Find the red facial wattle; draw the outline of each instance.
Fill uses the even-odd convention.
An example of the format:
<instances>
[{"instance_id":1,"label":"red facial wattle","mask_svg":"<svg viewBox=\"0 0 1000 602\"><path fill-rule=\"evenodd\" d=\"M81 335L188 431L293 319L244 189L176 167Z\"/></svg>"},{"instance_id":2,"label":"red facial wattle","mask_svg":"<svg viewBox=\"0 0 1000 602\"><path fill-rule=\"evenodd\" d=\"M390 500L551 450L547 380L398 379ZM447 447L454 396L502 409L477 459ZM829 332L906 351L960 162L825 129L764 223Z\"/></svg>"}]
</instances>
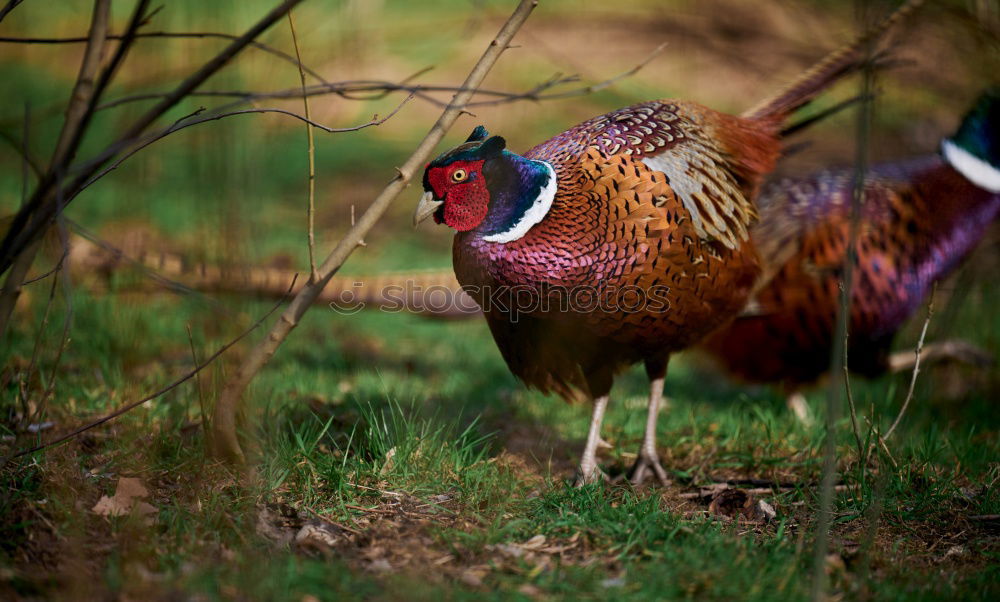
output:
<instances>
[{"instance_id":1,"label":"red facial wattle","mask_svg":"<svg viewBox=\"0 0 1000 602\"><path fill-rule=\"evenodd\" d=\"M456 161L445 166L432 169L427 176L435 198L444 199L444 205L434 215L435 223L443 222L458 231L472 230L480 224L488 213L489 193L482 172L483 160L478 161ZM458 170L464 170L465 178L457 182L452 178Z\"/></svg>"}]
</instances>

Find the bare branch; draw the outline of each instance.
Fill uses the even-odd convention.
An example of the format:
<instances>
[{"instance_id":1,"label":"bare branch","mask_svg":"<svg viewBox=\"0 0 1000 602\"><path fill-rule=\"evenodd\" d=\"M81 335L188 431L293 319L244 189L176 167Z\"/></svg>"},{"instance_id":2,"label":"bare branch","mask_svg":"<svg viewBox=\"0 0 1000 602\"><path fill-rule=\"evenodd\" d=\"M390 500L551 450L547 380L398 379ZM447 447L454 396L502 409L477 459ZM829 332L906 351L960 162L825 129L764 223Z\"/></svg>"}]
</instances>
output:
<instances>
[{"instance_id":1,"label":"bare branch","mask_svg":"<svg viewBox=\"0 0 1000 602\"><path fill-rule=\"evenodd\" d=\"M239 36L218 32L172 32L159 31L138 33L135 38L197 39L213 38L231 40L237 40ZM14 37L0 37L0 43L32 44L47 45L77 43L84 42L88 39L81 37L59 38L36 38ZM248 45L293 64L297 64L296 58L278 49L261 42L253 41ZM307 66L301 65L304 72L320 82L327 83L326 79L317 72ZM123 35L112 34L106 37L110 40L118 40L123 39Z\"/></svg>"},{"instance_id":2,"label":"bare branch","mask_svg":"<svg viewBox=\"0 0 1000 602\"><path fill-rule=\"evenodd\" d=\"M81 139L88 120L88 113L92 113L92 104L100 89L99 84L95 84L107 33L110 10L110 0L95 0L87 44L76 82L70 97L63 126L50 161L49 169L42 182L60 177L66 164L72 157ZM22 285L40 246L41 237L32 241L12 259L12 267L0 291L0 341L4 337ZM31 204L30 199L23 203L10 228L10 236L18 226L18 219ZM27 158L26 146L23 156Z\"/></svg>"},{"instance_id":3,"label":"bare branch","mask_svg":"<svg viewBox=\"0 0 1000 602\"><path fill-rule=\"evenodd\" d=\"M196 119L191 118L204 112L203 108L179 120L164 130L148 137L134 146L125 154L81 186L77 190L70 200L97 181L116 169L125 161L143 149L173 133L192 126L233 116L260 113L274 113L286 115L300 120L311 126L329 133L343 133L356 131L384 123L394 116L412 97L408 97L392 111L384 117L373 116L373 119L360 125L343 128L332 128L311 120L294 112L275 108L267 108L249 109L209 115Z\"/></svg>"},{"instance_id":4,"label":"bare branch","mask_svg":"<svg viewBox=\"0 0 1000 602\"><path fill-rule=\"evenodd\" d=\"M38 162L28 152L26 139L19 141L12 135L0 129L0 138L9 144L18 153L34 175L39 178L42 176L42 169Z\"/></svg>"},{"instance_id":5,"label":"bare branch","mask_svg":"<svg viewBox=\"0 0 1000 602\"><path fill-rule=\"evenodd\" d=\"M50 172L61 174L65 173L77 150L82 140L88 125L93 116L98 102L117 72L118 68L123 64L131 47L138 29L146 20L146 9L150 0L139 0L128 25L126 32L115 53L107 66L103 69L86 101L79 108L79 119L72 133L72 137L67 141L65 150L60 148L63 142L62 138L49 168Z\"/></svg>"},{"instance_id":6,"label":"bare branch","mask_svg":"<svg viewBox=\"0 0 1000 602\"><path fill-rule=\"evenodd\" d=\"M165 387L141 399L126 405L100 418L78 428L54 440L13 454L0 460L0 467L5 466L10 460L48 448L63 442L84 432L107 422L133 409L165 394L197 375L215 360L258 328L283 304L288 295L283 296L272 308L238 336L225 344L203 362ZM294 287L295 279L289 286L289 292Z\"/></svg>"},{"instance_id":7,"label":"bare branch","mask_svg":"<svg viewBox=\"0 0 1000 602\"><path fill-rule=\"evenodd\" d=\"M186 79L138 119L114 142L107 147L94 158L77 169L78 175L67 188L66 196L67 202L71 201L82 186L123 148L133 143L151 125L226 64L245 47L302 0L284 0L238 38ZM0 273L6 271L14 257L39 236L42 229L49 224L59 209L55 204L53 192L57 182L54 177L43 179L28 202L17 213L9 231L0 244ZM144 0L140 0L137 14L145 5Z\"/></svg>"},{"instance_id":8,"label":"bare branch","mask_svg":"<svg viewBox=\"0 0 1000 602\"><path fill-rule=\"evenodd\" d=\"M227 382L215 408L214 419L214 441L217 454L232 461L242 463L245 458L236 434L236 417L244 391L254 377L267 363L341 266L357 247L359 243L408 184L461 113L486 75L499 58L537 4L537 0L522 0L468 75L462 86L463 91L457 93L427 134L404 164L399 168L396 177L386 186L356 223L339 242L320 267L320 279L302 288L271 329L267 337L251 350Z\"/></svg>"},{"instance_id":9,"label":"bare branch","mask_svg":"<svg viewBox=\"0 0 1000 602\"><path fill-rule=\"evenodd\" d=\"M332 94L351 100L378 100L393 92L407 92L438 107L446 107L448 103L429 95L434 92L453 93L469 91L460 87L441 85L421 85L408 83L413 76L400 82L393 82L382 80L352 80L311 85L306 88L305 94L310 97ZM577 76L555 76L523 92L514 92L486 89L478 89L474 91L476 95L493 97L493 100L470 101L466 107L489 106L523 100L541 101L567 98L586 95L605 88L624 77L634 74L638 67L634 67L607 80L564 92L545 94L548 89L580 81ZM303 92L301 88L290 88L266 92L257 92L246 90L195 91L189 96L203 98L238 98L234 105L263 100L302 98ZM165 94L156 92L131 95L112 100L100 106L98 110L104 110L135 102L163 98Z\"/></svg>"},{"instance_id":10,"label":"bare branch","mask_svg":"<svg viewBox=\"0 0 1000 602\"><path fill-rule=\"evenodd\" d=\"M647 57L631 68L626 71L605 80L592 85L583 87L579 90L558 94L552 94L545 97L549 99L564 98L596 92L611 86L621 80L633 76L646 66L664 51L668 44L665 41L652 51Z\"/></svg>"},{"instance_id":11,"label":"bare branch","mask_svg":"<svg viewBox=\"0 0 1000 602\"><path fill-rule=\"evenodd\" d=\"M449 104L428 95L434 92L455 93L469 91L461 87L442 85L418 85L409 83L432 68L427 67L398 82L382 80L349 80L308 86L304 93L299 87L267 92L228 90L192 92L191 97L207 97L238 98L240 103L274 99L290 99L299 98L304 94L310 97L333 94L352 100L378 100L393 92L406 92L442 108ZM587 95L606 88L637 73L648 64L665 49L666 44L662 44L641 61L627 70L602 81L563 92L544 94L547 90L580 81L577 75L565 76L557 74L523 92L512 92L478 88L474 91L476 95L494 97L494 100L471 101L465 106L489 106L523 100L543 101ZM163 98L164 93L144 93L117 98L102 105L97 109L102 110L133 102Z\"/></svg>"},{"instance_id":12,"label":"bare branch","mask_svg":"<svg viewBox=\"0 0 1000 602\"><path fill-rule=\"evenodd\" d=\"M47 271L40 275L22 282L22 286L24 286L38 282L45 279L61 270L68 255L68 248L64 248L60 257L55 266L54 266Z\"/></svg>"},{"instance_id":13,"label":"bare branch","mask_svg":"<svg viewBox=\"0 0 1000 602\"><path fill-rule=\"evenodd\" d=\"M22 0L9 0L5 6L0 10L0 22L16 7L24 1Z\"/></svg>"}]
</instances>

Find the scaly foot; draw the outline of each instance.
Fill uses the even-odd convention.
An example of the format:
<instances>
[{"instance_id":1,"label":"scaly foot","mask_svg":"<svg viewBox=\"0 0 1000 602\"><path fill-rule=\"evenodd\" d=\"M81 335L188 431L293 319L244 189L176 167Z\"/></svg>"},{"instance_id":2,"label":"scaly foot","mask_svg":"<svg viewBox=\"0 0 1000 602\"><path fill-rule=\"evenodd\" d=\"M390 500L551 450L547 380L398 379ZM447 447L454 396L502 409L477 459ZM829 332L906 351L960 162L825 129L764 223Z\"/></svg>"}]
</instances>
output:
<instances>
[{"instance_id":1,"label":"scaly foot","mask_svg":"<svg viewBox=\"0 0 1000 602\"><path fill-rule=\"evenodd\" d=\"M654 453L651 454L641 451L635 463L628 474L629 481L634 485L641 485L651 474L655 476L662 486L670 485L670 481L665 470L660 463L658 456Z\"/></svg>"},{"instance_id":2,"label":"scaly foot","mask_svg":"<svg viewBox=\"0 0 1000 602\"><path fill-rule=\"evenodd\" d=\"M595 466L587 472L584 468L585 467L581 466L576 469L573 481L573 487L579 488L589 484L601 482L608 482L610 481L607 475L599 468Z\"/></svg>"},{"instance_id":3,"label":"scaly foot","mask_svg":"<svg viewBox=\"0 0 1000 602\"><path fill-rule=\"evenodd\" d=\"M794 392L786 398L786 406L794 414L801 424L807 427L813 425L813 418L807 401L804 395L799 392Z\"/></svg>"}]
</instances>

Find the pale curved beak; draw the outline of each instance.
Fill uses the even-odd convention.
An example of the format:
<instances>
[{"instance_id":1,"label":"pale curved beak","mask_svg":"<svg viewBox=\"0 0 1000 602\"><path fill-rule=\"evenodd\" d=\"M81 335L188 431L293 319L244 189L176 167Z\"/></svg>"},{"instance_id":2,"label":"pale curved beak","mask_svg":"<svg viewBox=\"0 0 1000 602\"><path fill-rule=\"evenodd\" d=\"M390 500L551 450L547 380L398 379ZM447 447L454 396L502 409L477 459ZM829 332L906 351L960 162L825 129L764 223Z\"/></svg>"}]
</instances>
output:
<instances>
[{"instance_id":1,"label":"pale curved beak","mask_svg":"<svg viewBox=\"0 0 1000 602\"><path fill-rule=\"evenodd\" d=\"M419 202L413 217L413 223L414 227L435 213L444 201L434 199L433 193L429 191L424 193Z\"/></svg>"}]
</instances>

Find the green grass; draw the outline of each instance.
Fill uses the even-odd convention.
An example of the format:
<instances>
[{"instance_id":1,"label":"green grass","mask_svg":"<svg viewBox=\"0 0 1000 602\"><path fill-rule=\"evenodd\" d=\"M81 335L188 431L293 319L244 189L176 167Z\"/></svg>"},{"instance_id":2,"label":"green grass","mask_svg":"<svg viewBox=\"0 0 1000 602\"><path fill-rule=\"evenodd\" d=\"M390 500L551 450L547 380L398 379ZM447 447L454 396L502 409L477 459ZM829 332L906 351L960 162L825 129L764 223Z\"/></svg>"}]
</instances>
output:
<instances>
[{"instance_id":1,"label":"green grass","mask_svg":"<svg viewBox=\"0 0 1000 602\"><path fill-rule=\"evenodd\" d=\"M573 490L566 481L585 432L588 410L523 390L508 374L481 323L436 323L409 316L361 313L350 319L315 311L252 388L246 434L253 445L256 476L244 482L206 457L200 432L197 388L193 383L119 420L116 425L4 469L4 588L19 595L48 591L59 582L40 581L26 570L24 554L87 555L98 573L87 591L121 595L203 594L214 600L248 595L256 599L338 598L409 599L519 598L540 592L554 598L626 596L636 599L805 599L808 591L812 519L820 464L819 429L798 424L772 392L742 393L721 382L710 382L696 363L677 361L667 382L671 404L659 421L660 451L679 484L665 491L600 485ZM980 599L996 593L996 548L989 532L964 522L964 516L997 512L996 490L972 491L997 479L997 419L969 423L963 416L987 416L988 398L974 393L958 407L941 408L932 401L934 380L927 378L891 450L898 469L883 455L877 472L857 468L848 423L842 421L839 446L846 489L836 496L835 546L849 563L831 574L834 591L880 599ZM74 422L64 403L81 417L106 410L158 386L189 365L185 325L206 320L204 303L195 298L150 297L136 305L75 292L72 336L51 418ZM765 496L779 511L779 519L771 525L741 526L708 518L699 502L679 499L677 493L721 477L749 477L799 482L802 487ZM636 370L622 378L606 422L605 437L616 447L603 457L612 474L628 466L642 433L644 380ZM350 536L332 557L315 556L270 539L259 527L263 507L286 536L317 515L368 536ZM88 513L98 496L112 494L119 475L139 475L150 487L157 513L152 527L135 518L104 519ZM893 418L904 376L855 385L855 395L885 424ZM195 343L199 356L262 310L263 304L233 301L242 311L211 338L199 328ZM865 514L877 496L881 510L878 535L870 552L849 551L843 541L864 542ZM23 358L34 341L30 328L17 328L11 355ZM540 535L562 553L508 551ZM201 383L209 405L225 371L218 368ZM365 550L380 547L393 570L380 573ZM958 557L940 560L956 544L966 549ZM41 546L51 524L55 543Z\"/></svg>"}]
</instances>

